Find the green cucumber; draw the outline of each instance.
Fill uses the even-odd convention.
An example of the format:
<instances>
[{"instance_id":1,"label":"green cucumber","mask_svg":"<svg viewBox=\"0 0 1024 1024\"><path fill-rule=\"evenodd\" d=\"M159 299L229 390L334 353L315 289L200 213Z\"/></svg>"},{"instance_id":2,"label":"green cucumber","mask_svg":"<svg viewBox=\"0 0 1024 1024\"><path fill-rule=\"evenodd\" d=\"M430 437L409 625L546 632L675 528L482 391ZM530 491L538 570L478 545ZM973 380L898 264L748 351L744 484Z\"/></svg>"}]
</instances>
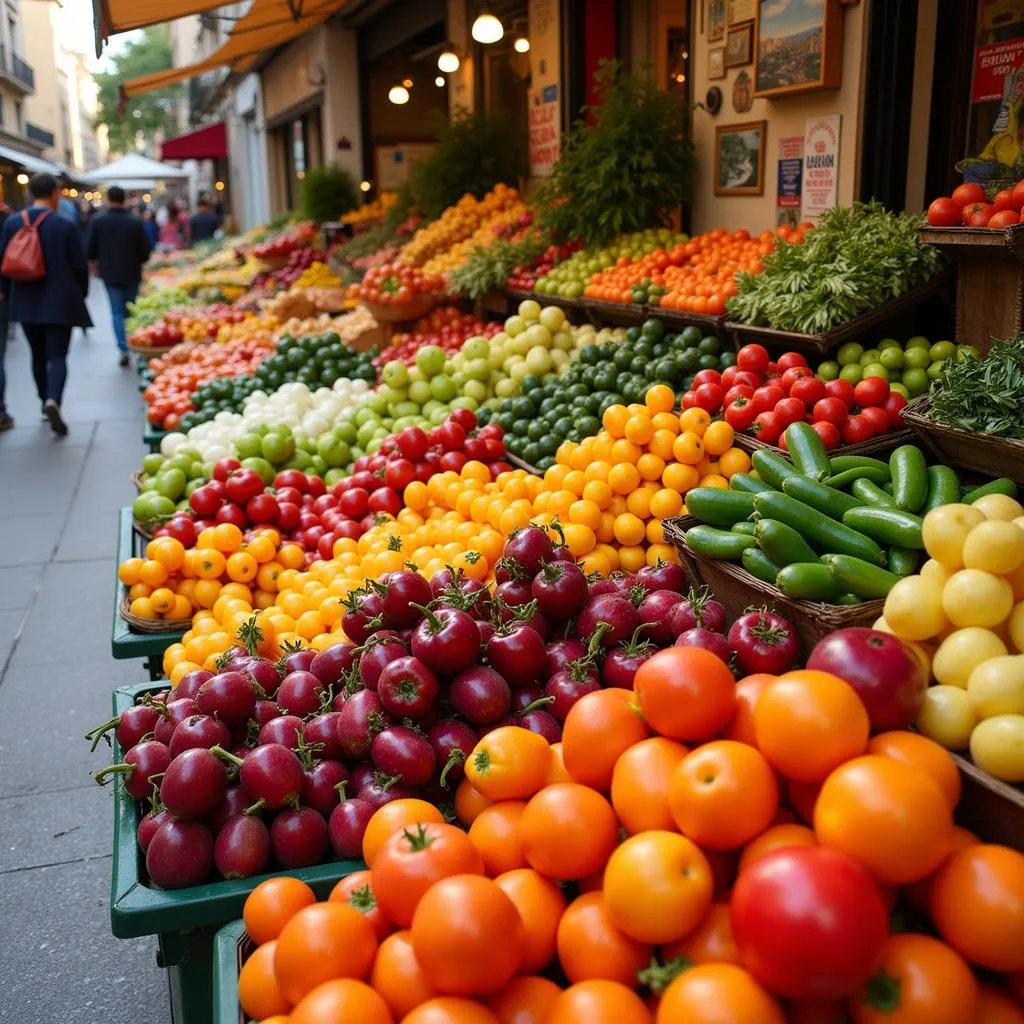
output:
<instances>
[{"instance_id":1,"label":"green cucumber","mask_svg":"<svg viewBox=\"0 0 1024 1024\"><path fill-rule=\"evenodd\" d=\"M889 469L870 466L862 466L847 469L832 476L825 481L827 485L836 489L840 489L848 486L858 479L867 479L877 484L881 485L887 482L889 478Z\"/></svg>"},{"instance_id":2,"label":"green cucumber","mask_svg":"<svg viewBox=\"0 0 1024 1024\"><path fill-rule=\"evenodd\" d=\"M781 567L794 563L817 561L817 556L804 539L796 530L782 522L772 519L760 519L755 526L754 536L760 548L776 563Z\"/></svg>"},{"instance_id":3,"label":"green cucumber","mask_svg":"<svg viewBox=\"0 0 1024 1024\"><path fill-rule=\"evenodd\" d=\"M883 599L899 579L895 574L859 558L844 554L831 553L823 556L821 561L827 566L833 580L843 593L852 593L863 600Z\"/></svg>"},{"instance_id":4,"label":"green cucumber","mask_svg":"<svg viewBox=\"0 0 1024 1024\"><path fill-rule=\"evenodd\" d=\"M764 582L774 585L781 567L772 561L767 554L757 547L751 547L744 550L741 555L741 561L744 568L754 576Z\"/></svg>"},{"instance_id":5,"label":"green cucumber","mask_svg":"<svg viewBox=\"0 0 1024 1024\"><path fill-rule=\"evenodd\" d=\"M794 529L804 537L811 546L822 552L841 552L862 558L866 561L883 564L885 556L883 549L872 539L785 494L767 492L754 497L754 507L759 517L777 519Z\"/></svg>"},{"instance_id":6,"label":"green cucumber","mask_svg":"<svg viewBox=\"0 0 1024 1024\"><path fill-rule=\"evenodd\" d=\"M755 532L756 526L753 522L747 521L742 521L734 524L730 529L731 532L753 536Z\"/></svg>"},{"instance_id":7,"label":"green cucumber","mask_svg":"<svg viewBox=\"0 0 1024 1024\"><path fill-rule=\"evenodd\" d=\"M749 474L745 473L736 473L730 479L730 489L737 491L749 493L761 493L761 492L776 489L763 480L756 478Z\"/></svg>"},{"instance_id":8,"label":"green cucumber","mask_svg":"<svg viewBox=\"0 0 1024 1024\"><path fill-rule=\"evenodd\" d=\"M1018 495L1018 487L1013 481L1006 478L998 478L986 484L965 492L961 500L967 504L972 504L979 498L992 494L1002 494L1016 499Z\"/></svg>"},{"instance_id":9,"label":"green cucumber","mask_svg":"<svg viewBox=\"0 0 1024 1024\"><path fill-rule=\"evenodd\" d=\"M687 546L693 554L720 560L738 561L745 549L755 546L756 542L753 537L699 524L687 531L685 537Z\"/></svg>"},{"instance_id":10,"label":"green cucumber","mask_svg":"<svg viewBox=\"0 0 1024 1024\"><path fill-rule=\"evenodd\" d=\"M895 508L895 502L892 497L870 480L863 478L853 481L850 489L852 494L864 505L888 508Z\"/></svg>"},{"instance_id":11,"label":"green cucumber","mask_svg":"<svg viewBox=\"0 0 1024 1024\"><path fill-rule=\"evenodd\" d=\"M897 507L909 512L915 513L923 507L927 498L929 488L928 484L927 463L921 450L914 445L903 445L894 450L890 457L890 468L894 489L893 496Z\"/></svg>"},{"instance_id":12,"label":"green cucumber","mask_svg":"<svg viewBox=\"0 0 1024 1024\"><path fill-rule=\"evenodd\" d=\"M799 476L792 476L783 483L783 492L837 521L841 521L843 514L850 509L860 507L861 502L847 494L825 484Z\"/></svg>"},{"instance_id":13,"label":"green cucumber","mask_svg":"<svg viewBox=\"0 0 1024 1024\"><path fill-rule=\"evenodd\" d=\"M848 593L840 596L834 603L838 605L845 606L857 605L862 603L861 599L852 593Z\"/></svg>"},{"instance_id":14,"label":"green cucumber","mask_svg":"<svg viewBox=\"0 0 1024 1024\"><path fill-rule=\"evenodd\" d=\"M961 486L956 473L952 468L942 465L932 465L927 468L928 490L926 500L921 511L923 515L932 509L946 504L957 503L961 500Z\"/></svg>"},{"instance_id":15,"label":"green cucumber","mask_svg":"<svg viewBox=\"0 0 1024 1024\"><path fill-rule=\"evenodd\" d=\"M761 479L777 490L781 489L783 480L798 473L793 464L783 457L765 449L758 449L751 457L752 464Z\"/></svg>"},{"instance_id":16,"label":"green cucumber","mask_svg":"<svg viewBox=\"0 0 1024 1024\"><path fill-rule=\"evenodd\" d=\"M753 495L743 492L710 487L696 487L687 492L685 499L687 513L710 525L724 527L730 527L737 522L749 518L753 511Z\"/></svg>"},{"instance_id":17,"label":"green cucumber","mask_svg":"<svg viewBox=\"0 0 1024 1024\"><path fill-rule=\"evenodd\" d=\"M921 551L897 546L890 546L888 554L888 567L891 572L900 578L911 575L916 572L920 561Z\"/></svg>"},{"instance_id":18,"label":"green cucumber","mask_svg":"<svg viewBox=\"0 0 1024 1024\"><path fill-rule=\"evenodd\" d=\"M794 465L802 475L816 481L823 482L831 473L829 458L821 438L811 425L802 421L795 421L787 427L784 434L788 451Z\"/></svg>"},{"instance_id":19,"label":"green cucumber","mask_svg":"<svg viewBox=\"0 0 1024 1024\"><path fill-rule=\"evenodd\" d=\"M830 462L831 470L831 475L835 476L848 470L856 468L872 468L884 472L886 480L890 479L890 468L887 463L881 460L865 456L839 455L831 458Z\"/></svg>"},{"instance_id":20,"label":"green cucumber","mask_svg":"<svg viewBox=\"0 0 1024 1024\"><path fill-rule=\"evenodd\" d=\"M922 521L920 517L898 509L875 507L863 507L851 510L843 516L843 524L881 543L919 550L924 548L921 531Z\"/></svg>"},{"instance_id":21,"label":"green cucumber","mask_svg":"<svg viewBox=\"0 0 1024 1024\"><path fill-rule=\"evenodd\" d=\"M781 569L776 578L776 586L785 596L795 599L834 602L843 592L835 583L827 566L819 562L815 563L795 563Z\"/></svg>"},{"instance_id":22,"label":"green cucumber","mask_svg":"<svg viewBox=\"0 0 1024 1024\"><path fill-rule=\"evenodd\" d=\"M881 485L881 489L890 497L892 497L893 491L893 485L891 479Z\"/></svg>"}]
</instances>

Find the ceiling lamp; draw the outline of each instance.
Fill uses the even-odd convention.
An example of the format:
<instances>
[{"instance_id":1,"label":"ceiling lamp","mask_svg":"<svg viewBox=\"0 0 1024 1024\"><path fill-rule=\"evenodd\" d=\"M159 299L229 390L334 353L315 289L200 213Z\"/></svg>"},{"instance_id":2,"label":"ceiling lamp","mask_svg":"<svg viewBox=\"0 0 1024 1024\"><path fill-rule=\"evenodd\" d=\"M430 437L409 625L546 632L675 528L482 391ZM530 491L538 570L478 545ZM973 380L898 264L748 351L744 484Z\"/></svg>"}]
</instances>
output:
<instances>
[{"instance_id":1,"label":"ceiling lamp","mask_svg":"<svg viewBox=\"0 0 1024 1024\"><path fill-rule=\"evenodd\" d=\"M435 77L434 83L438 87L444 87L445 83L445 78L440 75Z\"/></svg>"},{"instance_id":2,"label":"ceiling lamp","mask_svg":"<svg viewBox=\"0 0 1024 1024\"><path fill-rule=\"evenodd\" d=\"M530 44L529 39L523 36L519 36L514 42L514 50L519 53L527 53L530 49Z\"/></svg>"},{"instance_id":3,"label":"ceiling lamp","mask_svg":"<svg viewBox=\"0 0 1024 1024\"><path fill-rule=\"evenodd\" d=\"M407 78L402 81L403 88L409 89L413 87L413 81L409 78Z\"/></svg>"},{"instance_id":4,"label":"ceiling lamp","mask_svg":"<svg viewBox=\"0 0 1024 1024\"><path fill-rule=\"evenodd\" d=\"M408 90L404 85L396 84L389 89L388 97L389 101L396 105L403 105L408 103L410 97Z\"/></svg>"},{"instance_id":5,"label":"ceiling lamp","mask_svg":"<svg viewBox=\"0 0 1024 1024\"><path fill-rule=\"evenodd\" d=\"M476 42L486 45L497 43L504 37L504 28L500 20L494 15L485 11L476 17L471 30L472 37Z\"/></svg>"},{"instance_id":6,"label":"ceiling lamp","mask_svg":"<svg viewBox=\"0 0 1024 1024\"><path fill-rule=\"evenodd\" d=\"M459 57L449 45L438 55L437 66L440 71L447 74L453 73L459 69L461 63Z\"/></svg>"}]
</instances>

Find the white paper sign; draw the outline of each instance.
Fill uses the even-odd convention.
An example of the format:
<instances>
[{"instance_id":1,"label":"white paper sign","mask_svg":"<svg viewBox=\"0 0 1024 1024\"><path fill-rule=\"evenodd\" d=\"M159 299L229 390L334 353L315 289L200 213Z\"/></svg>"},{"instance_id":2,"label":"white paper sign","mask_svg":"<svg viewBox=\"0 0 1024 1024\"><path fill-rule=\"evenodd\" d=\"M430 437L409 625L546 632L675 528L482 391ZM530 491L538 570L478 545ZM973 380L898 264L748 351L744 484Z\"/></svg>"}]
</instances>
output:
<instances>
[{"instance_id":1,"label":"white paper sign","mask_svg":"<svg viewBox=\"0 0 1024 1024\"><path fill-rule=\"evenodd\" d=\"M840 147L841 114L834 114L821 117L809 118L805 124L802 191L802 220L816 222L825 211L837 205Z\"/></svg>"}]
</instances>

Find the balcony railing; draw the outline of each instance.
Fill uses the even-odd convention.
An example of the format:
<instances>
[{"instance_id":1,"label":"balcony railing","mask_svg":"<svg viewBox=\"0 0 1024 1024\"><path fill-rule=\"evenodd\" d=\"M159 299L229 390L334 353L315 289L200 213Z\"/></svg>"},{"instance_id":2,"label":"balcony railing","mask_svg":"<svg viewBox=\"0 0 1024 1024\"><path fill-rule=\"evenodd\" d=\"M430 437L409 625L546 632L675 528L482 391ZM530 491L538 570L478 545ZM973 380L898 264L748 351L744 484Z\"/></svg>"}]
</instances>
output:
<instances>
[{"instance_id":1,"label":"balcony railing","mask_svg":"<svg viewBox=\"0 0 1024 1024\"><path fill-rule=\"evenodd\" d=\"M25 126L25 135L28 139L41 144L46 147L53 147L55 143L55 137L54 133L46 130L28 121Z\"/></svg>"},{"instance_id":2,"label":"balcony railing","mask_svg":"<svg viewBox=\"0 0 1024 1024\"><path fill-rule=\"evenodd\" d=\"M34 72L32 67L20 57L7 51L6 47L0 46L0 71L20 83L29 91L34 91Z\"/></svg>"}]
</instances>

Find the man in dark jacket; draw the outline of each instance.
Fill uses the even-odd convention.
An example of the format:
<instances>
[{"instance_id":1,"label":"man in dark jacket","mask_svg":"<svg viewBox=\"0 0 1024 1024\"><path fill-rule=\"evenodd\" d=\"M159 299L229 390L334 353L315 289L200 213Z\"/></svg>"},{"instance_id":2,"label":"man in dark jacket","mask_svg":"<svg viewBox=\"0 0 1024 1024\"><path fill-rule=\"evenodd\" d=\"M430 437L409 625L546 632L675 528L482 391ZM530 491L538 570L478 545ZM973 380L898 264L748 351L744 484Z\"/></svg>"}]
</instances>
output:
<instances>
[{"instance_id":1,"label":"man in dark jacket","mask_svg":"<svg viewBox=\"0 0 1024 1024\"><path fill-rule=\"evenodd\" d=\"M67 375L67 356L72 328L92 326L85 300L89 285L88 264L77 227L54 214L60 195L57 179L48 174L38 174L29 182L30 207L22 213L9 216L0 234L0 269L9 243L27 219L37 226L46 275L38 281L17 281L0 275L0 290L9 320L21 324L31 349L33 375L45 418L59 437L68 433L60 408Z\"/></svg>"},{"instance_id":2,"label":"man in dark jacket","mask_svg":"<svg viewBox=\"0 0 1024 1024\"><path fill-rule=\"evenodd\" d=\"M191 241L193 245L199 242L206 241L213 238L220 225L216 216L211 210L207 199L204 195L198 200L197 211L190 219L190 227Z\"/></svg>"},{"instance_id":3,"label":"man in dark jacket","mask_svg":"<svg viewBox=\"0 0 1024 1024\"><path fill-rule=\"evenodd\" d=\"M110 303L115 337L120 354L120 366L128 366L129 360L125 324L128 303L135 301L142 276L142 268L151 253L151 246L142 221L124 207L125 194L122 188L113 185L107 192L107 210L94 218L89 226L86 246L88 259L98 262L98 275L104 282Z\"/></svg>"}]
</instances>

